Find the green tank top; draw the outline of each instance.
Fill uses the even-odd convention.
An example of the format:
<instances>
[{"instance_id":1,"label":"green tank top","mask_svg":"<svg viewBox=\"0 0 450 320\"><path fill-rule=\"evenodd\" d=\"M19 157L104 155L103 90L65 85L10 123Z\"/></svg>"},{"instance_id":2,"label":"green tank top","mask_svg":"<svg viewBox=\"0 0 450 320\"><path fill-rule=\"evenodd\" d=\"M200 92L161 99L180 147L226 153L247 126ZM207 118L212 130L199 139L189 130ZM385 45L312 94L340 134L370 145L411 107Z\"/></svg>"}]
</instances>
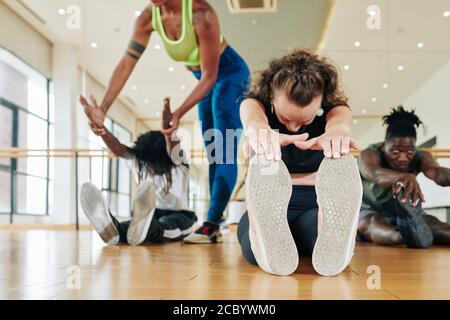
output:
<instances>
[{"instance_id":1,"label":"green tank top","mask_svg":"<svg viewBox=\"0 0 450 320\"><path fill-rule=\"evenodd\" d=\"M196 67L200 65L200 53L195 30L193 23L193 7L192 0L182 0L182 33L179 39L176 40L172 40L168 38L165 32L161 16L161 11L159 6L152 6L152 26L153 30L159 33L165 46L166 51L173 60L181 62L190 67ZM221 43L223 42L223 38L221 35Z\"/></svg>"},{"instance_id":2,"label":"green tank top","mask_svg":"<svg viewBox=\"0 0 450 320\"><path fill-rule=\"evenodd\" d=\"M363 206L370 207L373 209L380 211L389 211L396 209L392 207L394 203L392 196L392 188L383 188L377 185L375 182L367 180L362 177L363 193ZM417 175L421 172L421 151L416 148L416 153L413 159L407 169L407 172ZM369 146L368 149L372 151L378 155L381 161L381 166L384 168L389 168L389 166L382 148L383 143L378 143Z\"/></svg>"}]
</instances>

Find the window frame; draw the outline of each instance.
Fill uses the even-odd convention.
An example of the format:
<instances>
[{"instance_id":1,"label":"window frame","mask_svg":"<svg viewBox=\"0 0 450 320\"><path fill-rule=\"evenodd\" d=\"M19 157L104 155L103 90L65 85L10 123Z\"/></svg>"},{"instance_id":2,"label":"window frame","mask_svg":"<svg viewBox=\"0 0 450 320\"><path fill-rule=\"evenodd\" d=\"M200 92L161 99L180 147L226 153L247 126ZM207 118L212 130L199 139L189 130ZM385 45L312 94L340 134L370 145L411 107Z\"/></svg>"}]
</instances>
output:
<instances>
[{"instance_id":1,"label":"window frame","mask_svg":"<svg viewBox=\"0 0 450 320\"><path fill-rule=\"evenodd\" d=\"M18 171L18 158L11 158L10 166L0 165L0 170L5 171L9 170L10 176L10 191L11 195L10 212L0 212L0 214L8 214L10 217L10 223L13 223L13 219L14 215L27 216L49 216L50 214L49 210L50 206L49 201L49 188L50 182L54 180L50 178L50 161L49 157L46 157L46 176L44 177ZM51 95L50 95L52 80L37 70L10 51L0 46L0 49L26 67L30 69L43 79L46 85L46 113L47 119L30 111L24 106L18 105L1 96L0 97L0 109L5 108L12 111L12 131L11 148L19 148L19 133L20 129L19 116L20 112L24 112L28 116L32 116L46 123L46 143L45 143L47 150L50 146L50 127L55 124L51 120L50 111ZM17 212L18 204L18 175L26 177L30 176L44 180L46 185L45 190L45 212ZM4 62L20 72L20 70L11 65L7 62Z\"/></svg>"}]
</instances>

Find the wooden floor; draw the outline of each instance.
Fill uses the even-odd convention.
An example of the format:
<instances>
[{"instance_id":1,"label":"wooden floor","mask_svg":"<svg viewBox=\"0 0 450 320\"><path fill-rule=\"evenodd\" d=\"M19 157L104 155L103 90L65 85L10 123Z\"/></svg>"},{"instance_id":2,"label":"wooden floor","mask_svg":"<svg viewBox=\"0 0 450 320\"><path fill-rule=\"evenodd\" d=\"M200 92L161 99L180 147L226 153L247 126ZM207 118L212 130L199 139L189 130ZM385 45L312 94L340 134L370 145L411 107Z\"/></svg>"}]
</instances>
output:
<instances>
[{"instance_id":1,"label":"wooden floor","mask_svg":"<svg viewBox=\"0 0 450 320\"><path fill-rule=\"evenodd\" d=\"M234 233L227 236L225 243L217 245L189 245L181 243L135 247L127 246L105 246L95 232L87 231L26 230L0 230L0 299L236 299L450 299L450 248L437 247L426 250L378 247L370 245L359 245L349 268L337 277L329 278L318 276L312 268L310 259L302 259L297 273L289 277L279 277L267 274L257 267L249 264L243 259ZM379 266L381 273L381 288L369 290L367 283L371 274L367 273L368 266ZM74 265L79 266L81 288L69 289L67 284L73 284L73 278L68 278L67 269Z\"/></svg>"}]
</instances>

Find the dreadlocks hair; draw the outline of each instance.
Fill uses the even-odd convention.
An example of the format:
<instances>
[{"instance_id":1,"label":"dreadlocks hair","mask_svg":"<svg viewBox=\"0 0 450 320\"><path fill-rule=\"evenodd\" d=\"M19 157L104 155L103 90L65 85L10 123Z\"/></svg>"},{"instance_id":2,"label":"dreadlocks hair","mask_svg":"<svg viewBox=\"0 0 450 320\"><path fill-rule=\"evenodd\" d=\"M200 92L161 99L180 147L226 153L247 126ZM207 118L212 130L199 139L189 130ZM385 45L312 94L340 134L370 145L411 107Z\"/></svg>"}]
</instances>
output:
<instances>
[{"instance_id":1,"label":"dreadlocks hair","mask_svg":"<svg viewBox=\"0 0 450 320\"><path fill-rule=\"evenodd\" d=\"M391 113L383 117L383 125L387 125L386 136L385 140L389 140L396 137L411 137L415 139L417 138L416 128L423 124L422 122L416 114L414 109L410 111L405 110L401 104L400 106L391 109Z\"/></svg>"},{"instance_id":2,"label":"dreadlocks hair","mask_svg":"<svg viewBox=\"0 0 450 320\"><path fill-rule=\"evenodd\" d=\"M309 105L313 99L322 94L323 96L323 105L348 105L348 100L340 86L338 73L336 69L326 58L320 57L306 49L298 48L279 58L273 59L265 70L261 71L258 78L254 83L251 89L247 94L247 98L253 98L260 101L266 107L270 106L274 90L280 90L285 93L290 100L302 107Z\"/></svg>"},{"instance_id":3,"label":"dreadlocks hair","mask_svg":"<svg viewBox=\"0 0 450 320\"><path fill-rule=\"evenodd\" d=\"M149 175L158 175L165 176L166 180L164 191L168 193L172 185L172 177L171 170L176 166L168 154L166 147L166 141L164 135L159 131L150 131L142 135L141 134L135 142L133 147L129 149L129 152L136 158L138 166L139 178L140 181L144 179Z\"/></svg>"}]
</instances>

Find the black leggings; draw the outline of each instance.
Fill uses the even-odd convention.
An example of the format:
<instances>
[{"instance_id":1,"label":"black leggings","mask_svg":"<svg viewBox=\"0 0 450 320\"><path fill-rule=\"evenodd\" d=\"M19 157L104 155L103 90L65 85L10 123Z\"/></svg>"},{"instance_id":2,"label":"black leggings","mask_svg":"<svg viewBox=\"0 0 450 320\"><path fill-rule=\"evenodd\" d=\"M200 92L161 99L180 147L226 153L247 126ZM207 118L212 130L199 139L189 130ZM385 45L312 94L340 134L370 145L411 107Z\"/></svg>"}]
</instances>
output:
<instances>
[{"instance_id":1,"label":"black leggings","mask_svg":"<svg viewBox=\"0 0 450 320\"><path fill-rule=\"evenodd\" d=\"M179 241L191 233L194 226L197 220L197 218L194 212L185 210L176 211L159 209L157 208L154 213L154 216L146 236L145 243L159 243L175 241ZM123 243L127 243L127 232L131 220L123 222L119 222L116 218L111 215L112 218L115 225L118 230L120 238L119 242Z\"/></svg>"},{"instance_id":2,"label":"black leggings","mask_svg":"<svg viewBox=\"0 0 450 320\"><path fill-rule=\"evenodd\" d=\"M300 255L305 256L311 256L312 254L317 237L317 227L318 209L316 193L314 186L293 186L293 192L288 206L288 210L287 214L290 230L292 234ZM237 233L243 256L251 263L256 265L257 263L251 249L249 235L249 228L248 213L245 213L239 223Z\"/></svg>"}]
</instances>

